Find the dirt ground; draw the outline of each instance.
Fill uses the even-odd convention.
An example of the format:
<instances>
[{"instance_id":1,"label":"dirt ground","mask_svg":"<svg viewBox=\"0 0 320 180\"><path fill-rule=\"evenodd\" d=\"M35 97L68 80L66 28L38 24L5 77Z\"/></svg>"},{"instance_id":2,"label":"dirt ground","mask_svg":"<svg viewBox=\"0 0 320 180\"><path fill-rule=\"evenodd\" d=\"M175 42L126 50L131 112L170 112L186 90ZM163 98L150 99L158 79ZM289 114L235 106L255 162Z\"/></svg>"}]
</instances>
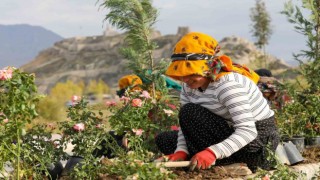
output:
<instances>
[{"instance_id":1,"label":"dirt ground","mask_svg":"<svg viewBox=\"0 0 320 180\"><path fill-rule=\"evenodd\" d=\"M173 173L177 174L177 179L182 180L193 180L214 179L232 179L237 178L241 179L245 176L240 176L236 174L231 174L221 167L215 167L215 168L208 170L204 170L191 172L186 169L173 169ZM317 148L305 148L304 152L302 154L305 160L299 164L319 163L320 161L320 147L315 147Z\"/></svg>"},{"instance_id":2,"label":"dirt ground","mask_svg":"<svg viewBox=\"0 0 320 180\"><path fill-rule=\"evenodd\" d=\"M244 177L249 174L242 173L245 171L237 171L241 173L233 173L229 171L226 168L217 166L213 168L208 170L192 171L188 171L188 168L172 168L173 173L177 175L177 179L180 180L209 180L207 179L213 180L218 179L216 180L227 179L244 179ZM300 164L319 163L320 161L320 147L315 147L317 148L306 148L304 152L302 154L305 160L304 161L299 163ZM114 176L103 176L98 178L98 179L103 180L118 180L123 179L115 176ZM245 166L240 169L248 169L245 164L238 164L238 167L243 166ZM62 179L66 179L64 178L59 178ZM250 169L249 172L251 172Z\"/></svg>"}]
</instances>

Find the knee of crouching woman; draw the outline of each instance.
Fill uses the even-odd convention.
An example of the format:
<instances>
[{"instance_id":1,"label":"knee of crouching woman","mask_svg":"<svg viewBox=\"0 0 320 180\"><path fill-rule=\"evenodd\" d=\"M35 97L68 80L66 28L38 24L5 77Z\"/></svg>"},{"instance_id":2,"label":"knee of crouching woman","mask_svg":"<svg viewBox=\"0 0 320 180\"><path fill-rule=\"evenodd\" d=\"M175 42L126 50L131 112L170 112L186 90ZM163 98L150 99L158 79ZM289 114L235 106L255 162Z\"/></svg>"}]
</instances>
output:
<instances>
[{"instance_id":1,"label":"knee of crouching woman","mask_svg":"<svg viewBox=\"0 0 320 180\"><path fill-rule=\"evenodd\" d=\"M195 113L199 107L200 105L192 103L188 103L184 105L180 108L179 117L179 121L180 125L184 123L185 121L189 121L193 119L193 115L195 115Z\"/></svg>"}]
</instances>

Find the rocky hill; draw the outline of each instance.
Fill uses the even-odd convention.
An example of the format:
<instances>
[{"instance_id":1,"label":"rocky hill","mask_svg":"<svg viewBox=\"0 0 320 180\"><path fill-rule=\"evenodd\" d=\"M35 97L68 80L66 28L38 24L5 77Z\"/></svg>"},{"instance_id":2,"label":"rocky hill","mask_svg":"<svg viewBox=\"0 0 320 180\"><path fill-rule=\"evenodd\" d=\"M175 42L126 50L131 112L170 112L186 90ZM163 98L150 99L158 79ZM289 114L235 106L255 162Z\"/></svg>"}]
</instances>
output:
<instances>
[{"instance_id":1,"label":"rocky hill","mask_svg":"<svg viewBox=\"0 0 320 180\"><path fill-rule=\"evenodd\" d=\"M56 43L52 47L40 52L38 56L32 61L22 67L25 71L36 74L36 83L38 84L40 92L47 92L58 82L63 82L67 80L77 81L82 80L87 81L93 79L103 79L110 87L117 88L117 80L125 74L131 73L130 71L126 66L126 59L123 58L119 52L119 50L124 44L125 34L106 33L102 36L82 37L77 37L63 40ZM220 42L222 53L229 55L233 58L235 62L242 64L249 64L252 68L257 68L255 61L262 53L250 42L244 39L237 37L228 37L221 40ZM159 46L154 52L155 59L170 58L174 44L185 34L190 30L186 27L180 27L176 35L167 35L163 36L158 32L154 32L153 39ZM273 56L269 56L268 61L273 62L270 64L278 64L274 67L284 69L290 68L287 64Z\"/></svg>"}]
</instances>

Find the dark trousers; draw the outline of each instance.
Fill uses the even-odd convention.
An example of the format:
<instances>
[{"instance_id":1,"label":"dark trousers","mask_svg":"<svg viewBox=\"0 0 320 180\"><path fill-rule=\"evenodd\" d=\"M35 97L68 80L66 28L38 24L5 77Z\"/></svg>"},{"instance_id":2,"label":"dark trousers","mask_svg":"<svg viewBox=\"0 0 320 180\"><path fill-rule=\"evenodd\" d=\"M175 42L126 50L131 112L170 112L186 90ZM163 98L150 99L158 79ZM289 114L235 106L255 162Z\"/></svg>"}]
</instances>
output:
<instances>
[{"instance_id":1,"label":"dark trousers","mask_svg":"<svg viewBox=\"0 0 320 180\"><path fill-rule=\"evenodd\" d=\"M190 157L210 146L218 143L229 137L235 130L231 127L230 127L225 119L216 115L207 109L199 105L190 103L182 107L179 114L179 123L185 138ZM233 154L229 157L223 159L219 159L216 161L216 165L223 165L235 163L246 163L249 168L254 172L256 171L257 167L268 169L270 168L270 163L267 159L267 147L274 152L279 142L279 137L277 128L274 121L274 117L272 117L255 123L258 133L257 138L241 149ZM156 143L160 151L165 154L171 154L175 151L177 144L178 131L162 132L156 138Z\"/></svg>"}]
</instances>

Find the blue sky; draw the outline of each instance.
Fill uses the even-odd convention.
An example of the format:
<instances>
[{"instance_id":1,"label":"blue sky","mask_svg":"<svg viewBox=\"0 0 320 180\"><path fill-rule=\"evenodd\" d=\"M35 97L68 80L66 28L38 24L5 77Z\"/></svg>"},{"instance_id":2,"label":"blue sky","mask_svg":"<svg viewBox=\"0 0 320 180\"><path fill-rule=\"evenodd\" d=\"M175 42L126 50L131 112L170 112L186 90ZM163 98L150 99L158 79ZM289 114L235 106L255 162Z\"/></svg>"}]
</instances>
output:
<instances>
[{"instance_id":1,"label":"blue sky","mask_svg":"<svg viewBox=\"0 0 320 180\"><path fill-rule=\"evenodd\" d=\"M211 35L219 40L225 37L234 35L254 41L250 33L250 9L255 5L255 0L159 0L153 0L154 6L159 9L159 16L155 28L163 34L176 34L178 26L189 26L192 31L200 31ZM103 1L89 0L30 0L26 1L20 0L0 0L0 24L8 25L9 24L28 24L41 26L58 34L66 38L78 36L88 36L101 35L108 23L103 20L107 10L98 7ZM284 15L280 14L284 7L285 0L265 0L267 9L272 19L273 33L267 47L267 52L275 56L288 62L293 62L292 53L297 52L302 49L305 49L305 38L293 30L293 25L289 23Z\"/></svg>"}]
</instances>

